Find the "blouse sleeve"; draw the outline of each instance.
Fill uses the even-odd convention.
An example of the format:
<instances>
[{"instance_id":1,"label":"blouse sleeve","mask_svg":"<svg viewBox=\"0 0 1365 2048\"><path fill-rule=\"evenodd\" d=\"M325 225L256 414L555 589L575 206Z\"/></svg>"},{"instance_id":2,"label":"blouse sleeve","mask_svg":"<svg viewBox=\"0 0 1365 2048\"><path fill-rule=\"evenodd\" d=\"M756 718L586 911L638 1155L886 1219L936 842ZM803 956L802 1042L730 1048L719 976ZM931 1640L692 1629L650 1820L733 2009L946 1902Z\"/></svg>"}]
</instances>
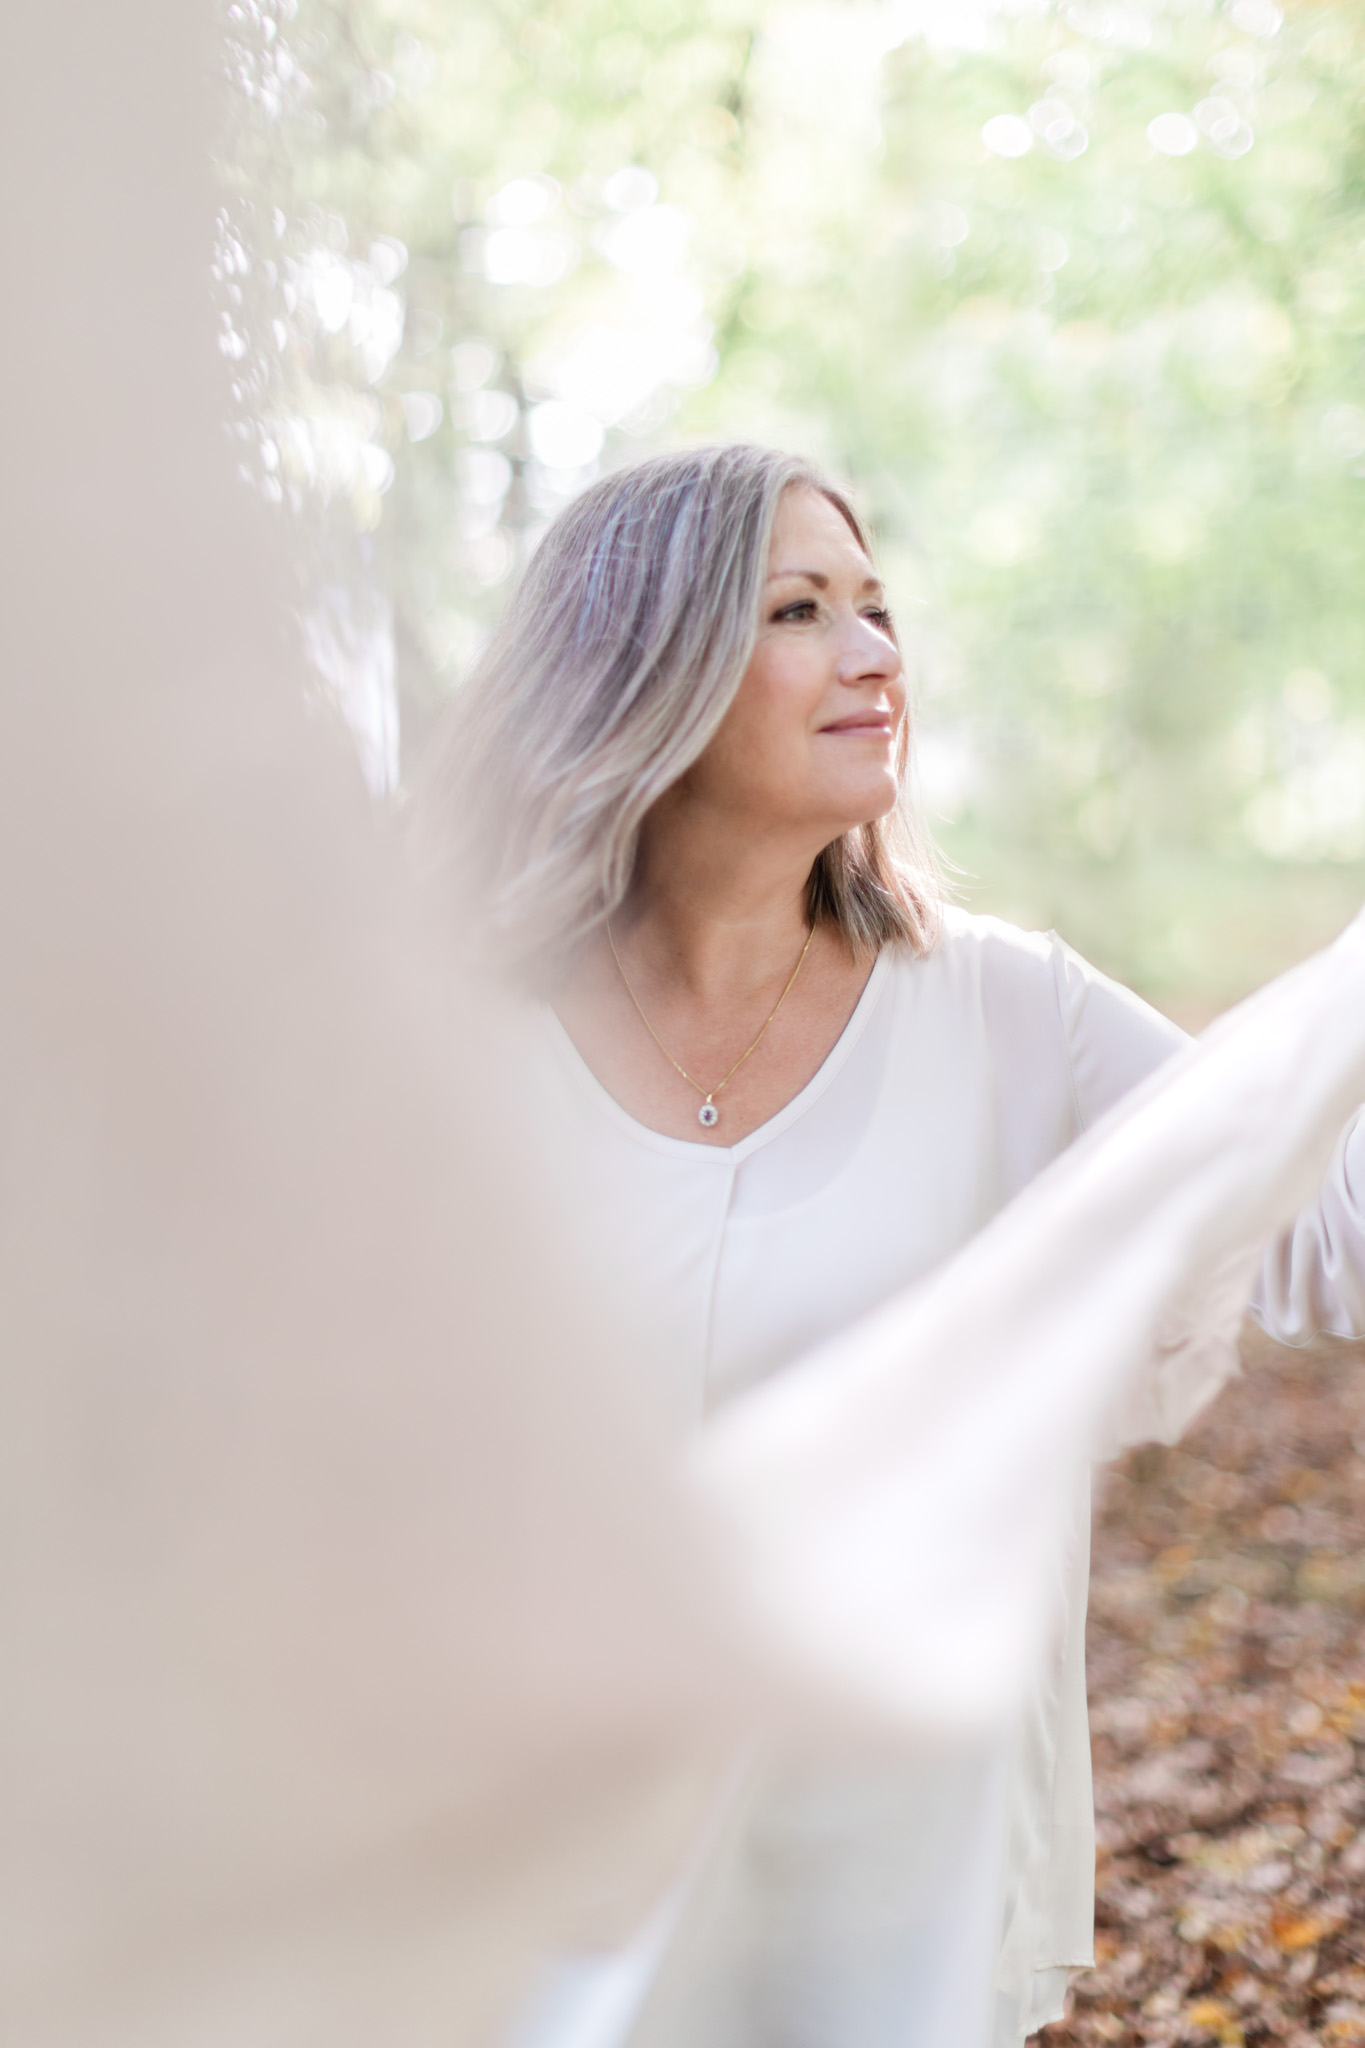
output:
<instances>
[{"instance_id":1,"label":"blouse sleeve","mask_svg":"<svg viewBox=\"0 0 1365 2048\"><path fill-rule=\"evenodd\" d=\"M1267 1249L1249 1308L1257 1320L1280 1343L1303 1346L1322 1333L1347 1338L1365 1336L1365 1109L1361 1110L1344 1131L1320 1194ZM1054 972L1081 1128L1087 1127L1187 1041L1185 1033L1149 1005L1094 969L1054 938Z\"/></svg>"},{"instance_id":2,"label":"blouse sleeve","mask_svg":"<svg viewBox=\"0 0 1365 2048\"><path fill-rule=\"evenodd\" d=\"M1185 1032L1138 996L1093 968L1053 934L1052 938L1054 977L1071 1070L1079 1127L1086 1129L1189 1041Z\"/></svg>"},{"instance_id":3,"label":"blouse sleeve","mask_svg":"<svg viewBox=\"0 0 1365 2048\"><path fill-rule=\"evenodd\" d=\"M1305 1345L1320 1333L1346 1338L1365 1336L1365 1107L1344 1130L1319 1197L1268 1247L1250 1310L1262 1327L1282 1344Z\"/></svg>"}]
</instances>

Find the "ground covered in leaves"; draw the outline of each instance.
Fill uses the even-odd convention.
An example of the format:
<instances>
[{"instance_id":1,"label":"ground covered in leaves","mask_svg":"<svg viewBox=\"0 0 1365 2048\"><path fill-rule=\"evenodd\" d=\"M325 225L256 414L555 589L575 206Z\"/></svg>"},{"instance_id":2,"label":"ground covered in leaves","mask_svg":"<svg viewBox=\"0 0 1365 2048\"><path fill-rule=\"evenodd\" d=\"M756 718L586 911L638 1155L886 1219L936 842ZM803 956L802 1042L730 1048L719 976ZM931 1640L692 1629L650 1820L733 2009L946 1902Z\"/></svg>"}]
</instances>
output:
<instances>
[{"instance_id":1,"label":"ground covered in leaves","mask_svg":"<svg viewBox=\"0 0 1365 2048\"><path fill-rule=\"evenodd\" d=\"M1098 1821L1097 1972L1077 1981L1069 2020L1039 2036L1039 2048L1197 2044L1365 2043L1365 1346L1328 1345L1295 1355L1254 1338L1246 1372L1180 1447L1134 1452L1111 1476L1096 1515L1089 1652Z\"/></svg>"}]
</instances>

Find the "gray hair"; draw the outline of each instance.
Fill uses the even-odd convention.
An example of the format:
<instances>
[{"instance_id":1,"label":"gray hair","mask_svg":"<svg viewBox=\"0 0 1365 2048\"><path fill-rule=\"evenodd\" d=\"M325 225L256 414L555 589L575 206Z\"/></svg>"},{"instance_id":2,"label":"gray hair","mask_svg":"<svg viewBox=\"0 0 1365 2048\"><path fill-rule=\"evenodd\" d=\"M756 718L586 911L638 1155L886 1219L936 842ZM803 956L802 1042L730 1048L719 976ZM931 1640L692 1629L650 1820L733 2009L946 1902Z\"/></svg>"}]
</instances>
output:
<instances>
[{"instance_id":1,"label":"gray hair","mask_svg":"<svg viewBox=\"0 0 1365 2048\"><path fill-rule=\"evenodd\" d=\"M542 537L477 667L456 694L434 733L417 809L419 860L451 869L461 899L475 891L482 930L506 965L521 978L544 984L622 902L633 877L642 822L653 804L702 755L735 697L755 646L774 515L783 492L794 485L817 489L835 506L870 556L869 535L847 496L801 460L757 447L736 444L666 453L608 475L573 500ZM908 736L901 760L902 800L890 815L843 834L817 856L807 887L810 920L836 924L856 952L874 951L890 941L927 953L937 937L942 891L933 843L905 797Z\"/></svg>"}]
</instances>

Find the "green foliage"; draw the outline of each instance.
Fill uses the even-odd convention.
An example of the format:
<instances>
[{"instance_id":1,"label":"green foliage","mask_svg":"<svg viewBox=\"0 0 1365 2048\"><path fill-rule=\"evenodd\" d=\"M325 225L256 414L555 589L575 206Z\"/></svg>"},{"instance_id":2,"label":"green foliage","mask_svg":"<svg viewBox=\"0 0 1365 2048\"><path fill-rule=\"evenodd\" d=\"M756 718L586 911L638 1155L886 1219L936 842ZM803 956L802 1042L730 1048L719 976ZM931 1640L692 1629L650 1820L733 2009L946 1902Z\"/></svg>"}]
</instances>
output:
<instances>
[{"instance_id":1,"label":"green foliage","mask_svg":"<svg viewBox=\"0 0 1365 2048\"><path fill-rule=\"evenodd\" d=\"M306 0L288 21L232 9L250 93L234 153L241 246L275 267L254 302L239 280L244 402L272 492L327 507L335 547L365 543L396 607L408 731L457 677L543 522L597 469L678 434L742 435L801 447L852 479L872 511L921 676L924 784L973 903L1048 922L1157 994L1207 1008L1325 935L1365 890L1365 681L1362 670L1365 468L1365 21L1349 0L1299 0L1282 19L1269 0L890 5L878 0L503 3L499 0Z\"/></svg>"}]
</instances>

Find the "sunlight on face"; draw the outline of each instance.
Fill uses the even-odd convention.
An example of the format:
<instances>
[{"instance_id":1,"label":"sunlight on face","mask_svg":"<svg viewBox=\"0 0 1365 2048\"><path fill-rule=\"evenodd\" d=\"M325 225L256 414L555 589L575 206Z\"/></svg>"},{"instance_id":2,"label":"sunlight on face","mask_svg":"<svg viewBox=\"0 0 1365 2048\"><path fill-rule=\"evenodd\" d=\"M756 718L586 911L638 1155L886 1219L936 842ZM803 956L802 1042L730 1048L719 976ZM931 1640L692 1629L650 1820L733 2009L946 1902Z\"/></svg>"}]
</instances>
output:
<instances>
[{"instance_id":1,"label":"sunlight on face","mask_svg":"<svg viewBox=\"0 0 1365 2048\"><path fill-rule=\"evenodd\" d=\"M776 515L755 651L734 701L714 740L688 776L695 794L714 806L741 809L758 824L809 833L817 847L891 810L898 794L897 760L906 708L905 673L876 571L836 506L811 487L793 485L783 496Z\"/></svg>"}]
</instances>

